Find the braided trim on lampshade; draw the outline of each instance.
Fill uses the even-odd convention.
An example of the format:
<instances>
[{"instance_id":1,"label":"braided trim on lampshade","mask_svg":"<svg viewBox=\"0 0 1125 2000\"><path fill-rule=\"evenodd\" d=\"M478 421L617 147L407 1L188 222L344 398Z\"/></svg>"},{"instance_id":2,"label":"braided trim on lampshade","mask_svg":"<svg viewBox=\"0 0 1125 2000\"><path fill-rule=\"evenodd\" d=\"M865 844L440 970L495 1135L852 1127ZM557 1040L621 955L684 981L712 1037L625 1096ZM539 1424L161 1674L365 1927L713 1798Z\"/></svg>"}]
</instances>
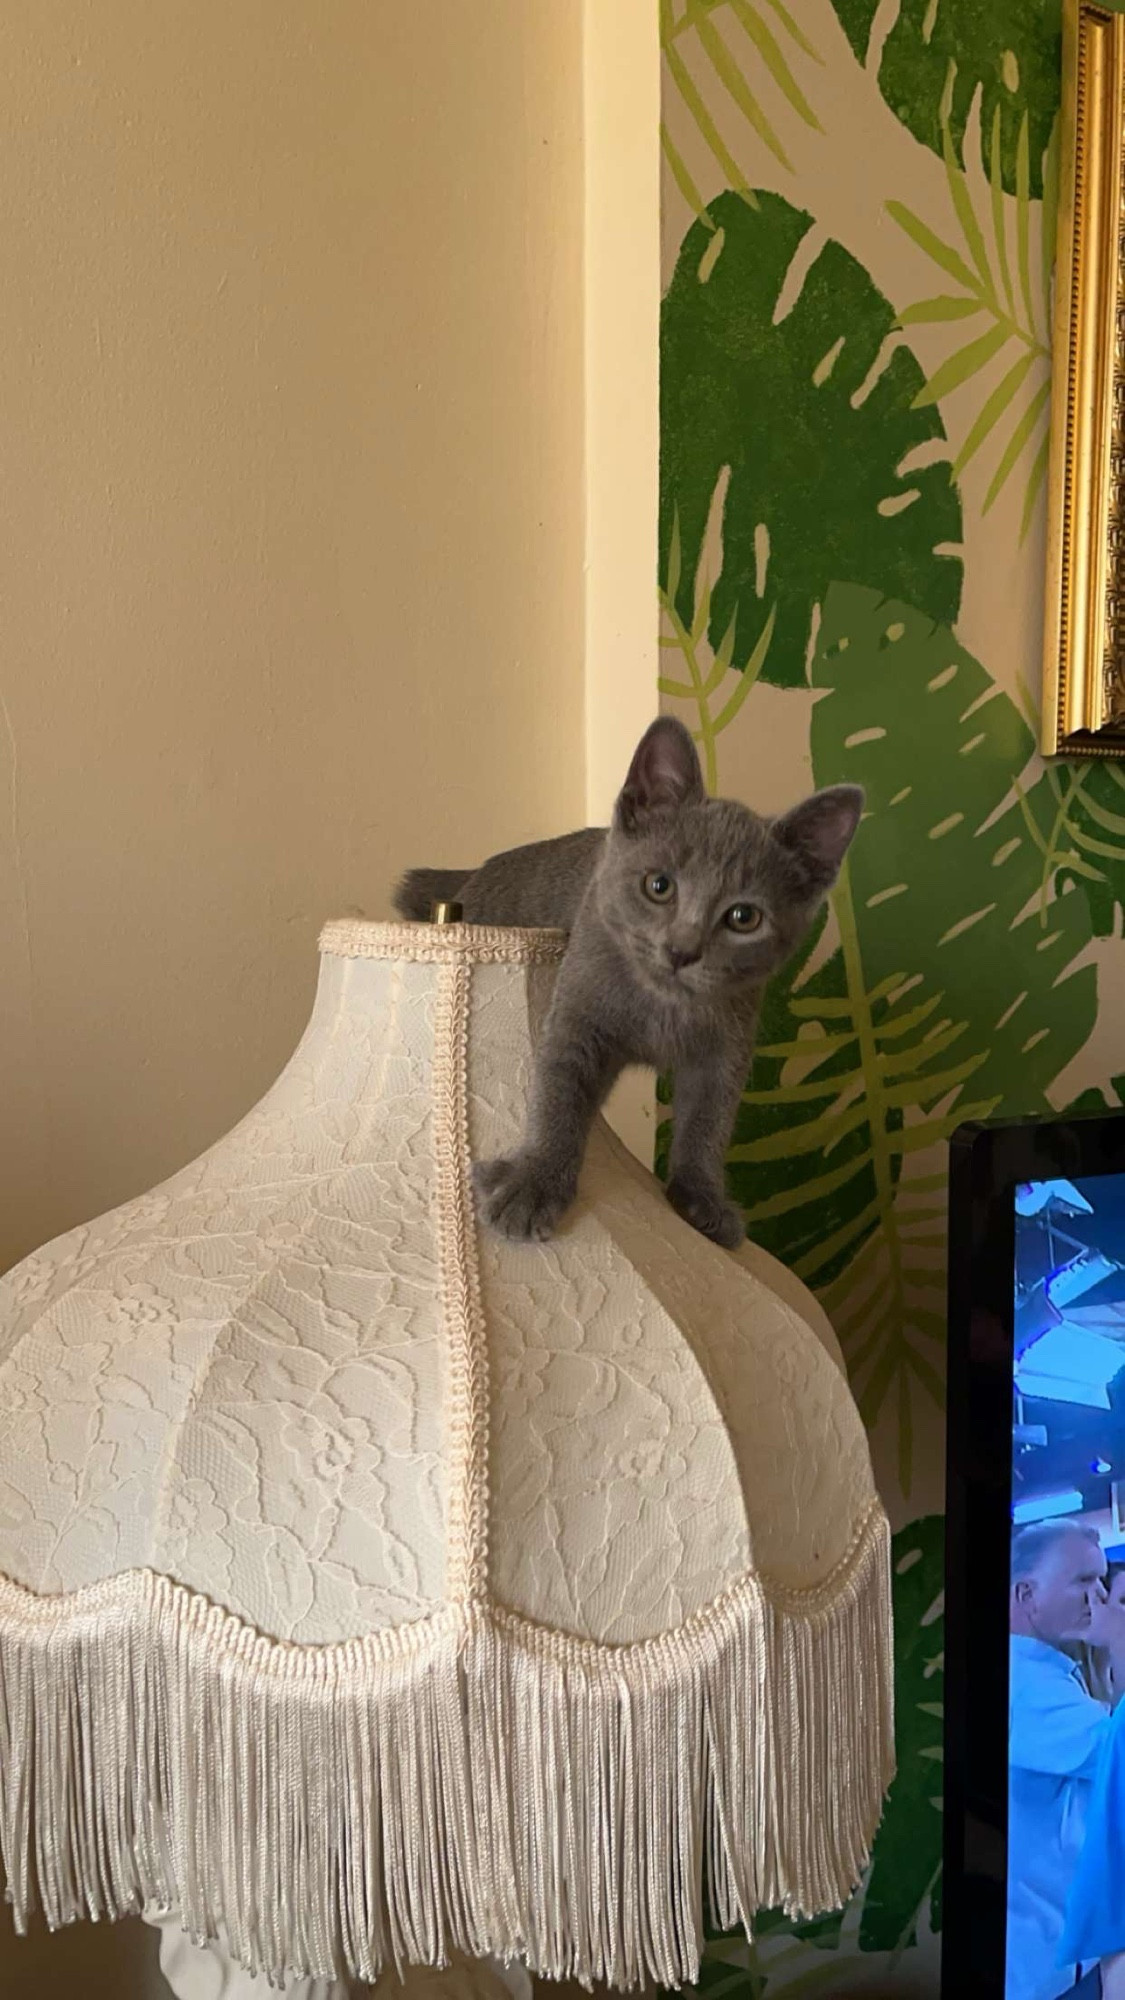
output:
<instances>
[{"instance_id":1,"label":"braided trim on lampshade","mask_svg":"<svg viewBox=\"0 0 1125 2000\"><path fill-rule=\"evenodd\" d=\"M470 970L463 961L443 963L438 990L434 1064L435 1144L438 1197L438 1244L449 1358L448 1436L451 1454L449 1510L447 1528L447 1587L453 1600L480 1599L487 1589L489 1384L487 1343L481 1299L468 1137L467 1035Z\"/></svg>"},{"instance_id":2,"label":"braided trim on lampshade","mask_svg":"<svg viewBox=\"0 0 1125 2000\"><path fill-rule=\"evenodd\" d=\"M347 919L329 921L320 932L319 951L342 957L391 958L410 962L538 964L555 963L563 957L568 940L566 932L544 929L526 929L470 924L381 923Z\"/></svg>"}]
</instances>

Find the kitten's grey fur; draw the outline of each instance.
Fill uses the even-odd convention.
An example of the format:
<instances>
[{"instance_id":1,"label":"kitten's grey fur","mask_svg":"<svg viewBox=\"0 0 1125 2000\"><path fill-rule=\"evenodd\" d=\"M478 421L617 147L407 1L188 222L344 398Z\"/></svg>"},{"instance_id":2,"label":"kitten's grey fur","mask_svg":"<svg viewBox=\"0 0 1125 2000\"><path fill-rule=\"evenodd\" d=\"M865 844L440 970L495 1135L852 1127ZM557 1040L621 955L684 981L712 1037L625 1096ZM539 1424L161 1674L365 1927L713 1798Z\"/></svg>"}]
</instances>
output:
<instances>
[{"instance_id":1,"label":"kitten's grey fur","mask_svg":"<svg viewBox=\"0 0 1125 2000\"><path fill-rule=\"evenodd\" d=\"M749 1067L763 986L795 949L836 876L863 809L863 792L855 786L830 787L770 821L732 800L707 798L694 745L683 725L664 717L650 727L636 750L609 829L591 829L496 855L475 871L417 870L403 878L394 900L402 915L422 917L435 899L458 899L467 922L564 928L571 933L538 1049L524 1140L513 1156L478 1164L476 1178L483 1215L502 1234L521 1240L549 1238L573 1200L591 1122L622 1069L635 1064L673 1070L675 1120L666 1194L676 1210L703 1234L730 1248L743 1239L743 1219L724 1191L724 1155ZM726 922L731 911L748 904L761 914L758 928L739 935ZM664 901L651 900L654 875L673 885Z\"/></svg>"}]
</instances>

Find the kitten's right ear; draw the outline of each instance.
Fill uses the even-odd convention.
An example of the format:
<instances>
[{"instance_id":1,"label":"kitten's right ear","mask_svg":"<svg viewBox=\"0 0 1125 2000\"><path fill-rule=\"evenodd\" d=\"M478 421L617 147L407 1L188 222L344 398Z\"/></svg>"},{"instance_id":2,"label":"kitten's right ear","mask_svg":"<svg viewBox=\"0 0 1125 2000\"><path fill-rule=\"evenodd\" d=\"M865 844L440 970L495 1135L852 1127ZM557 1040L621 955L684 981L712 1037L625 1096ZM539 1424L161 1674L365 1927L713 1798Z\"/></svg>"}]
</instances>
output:
<instances>
[{"instance_id":1,"label":"kitten's right ear","mask_svg":"<svg viewBox=\"0 0 1125 2000\"><path fill-rule=\"evenodd\" d=\"M848 847L858 828L865 804L865 794L861 787L849 784L839 784L822 789L772 822L770 828L770 837L800 861L812 887L826 893L835 882Z\"/></svg>"},{"instance_id":2,"label":"kitten's right ear","mask_svg":"<svg viewBox=\"0 0 1125 2000\"><path fill-rule=\"evenodd\" d=\"M637 747L615 808L614 825L621 830L633 831L648 812L663 809L673 809L703 801L705 791L699 759L690 734L683 724L671 717L662 717L649 726Z\"/></svg>"}]
</instances>

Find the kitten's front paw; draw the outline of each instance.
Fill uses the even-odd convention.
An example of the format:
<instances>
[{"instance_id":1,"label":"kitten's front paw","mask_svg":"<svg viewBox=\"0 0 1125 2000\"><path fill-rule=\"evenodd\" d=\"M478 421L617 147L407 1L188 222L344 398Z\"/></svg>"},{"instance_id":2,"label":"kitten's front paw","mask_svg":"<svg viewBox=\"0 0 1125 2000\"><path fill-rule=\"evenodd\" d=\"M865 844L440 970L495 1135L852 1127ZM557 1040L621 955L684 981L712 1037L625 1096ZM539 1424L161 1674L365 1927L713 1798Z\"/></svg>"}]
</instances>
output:
<instances>
[{"instance_id":1,"label":"kitten's front paw","mask_svg":"<svg viewBox=\"0 0 1125 2000\"><path fill-rule=\"evenodd\" d=\"M741 1212L717 1190L705 1184L671 1179L666 1188L667 1198L678 1214L707 1238L728 1249L735 1249L745 1238L745 1226Z\"/></svg>"},{"instance_id":2,"label":"kitten's front paw","mask_svg":"<svg viewBox=\"0 0 1125 2000\"><path fill-rule=\"evenodd\" d=\"M561 1181L557 1172L532 1156L520 1154L479 1163L474 1167L474 1178L483 1219L498 1233L512 1241L544 1241L551 1237L574 1196L574 1186Z\"/></svg>"}]
</instances>

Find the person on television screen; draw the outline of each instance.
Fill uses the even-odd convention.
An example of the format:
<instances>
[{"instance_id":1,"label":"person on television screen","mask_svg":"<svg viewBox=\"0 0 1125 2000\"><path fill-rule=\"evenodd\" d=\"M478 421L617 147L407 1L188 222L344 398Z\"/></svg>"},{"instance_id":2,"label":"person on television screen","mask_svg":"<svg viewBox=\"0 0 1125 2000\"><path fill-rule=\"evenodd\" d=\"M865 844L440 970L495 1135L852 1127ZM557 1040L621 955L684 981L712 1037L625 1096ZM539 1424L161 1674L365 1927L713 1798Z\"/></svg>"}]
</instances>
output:
<instances>
[{"instance_id":1,"label":"person on television screen","mask_svg":"<svg viewBox=\"0 0 1125 2000\"><path fill-rule=\"evenodd\" d=\"M1103 1581L1103 1597L1094 1607L1089 1643L1078 1650L1088 1692L1114 1709L1125 1694L1125 1565L1111 1561Z\"/></svg>"},{"instance_id":2,"label":"person on television screen","mask_svg":"<svg viewBox=\"0 0 1125 2000\"><path fill-rule=\"evenodd\" d=\"M1073 1521L1057 1520L1017 1528L1012 1539L1010 1615L1008 1901L1006 2000L1053 2000L1076 1985L1087 1957L1095 1962L1100 1952L1072 1953L1067 1963L1061 1957L1067 1897L1082 1848L1087 1814L1099 1754L1111 1728L1111 1709L1088 1692L1078 1655L1090 1642L1095 1608L1102 1600L1106 1560L1095 1532Z\"/></svg>"},{"instance_id":3,"label":"person on television screen","mask_svg":"<svg viewBox=\"0 0 1125 2000\"><path fill-rule=\"evenodd\" d=\"M1107 1580L1107 1602L1101 1615L1095 1610L1095 1631L1106 1654L1117 1651L1123 1665L1111 1665L1111 1680L1116 1682L1114 1715L1098 1767L1086 1818L1086 1836L1072 1879L1059 1955L1083 1961L1100 1958L1103 2000L1125 2000L1125 1870L1121 1864L1125 1848L1125 1703L1119 1699L1125 1671L1125 1646L1118 1647L1114 1608L1125 1621L1125 1572L1116 1566Z\"/></svg>"}]
</instances>

